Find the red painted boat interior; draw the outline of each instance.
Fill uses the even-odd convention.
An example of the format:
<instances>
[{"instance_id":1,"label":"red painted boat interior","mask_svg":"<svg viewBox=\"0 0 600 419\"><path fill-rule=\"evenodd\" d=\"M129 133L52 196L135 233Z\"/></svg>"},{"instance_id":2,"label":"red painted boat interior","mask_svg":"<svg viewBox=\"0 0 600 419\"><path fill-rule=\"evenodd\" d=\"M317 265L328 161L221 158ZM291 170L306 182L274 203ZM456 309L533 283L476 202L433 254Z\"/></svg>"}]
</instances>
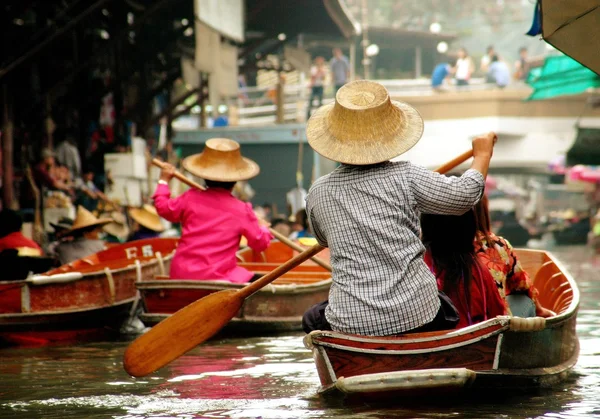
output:
<instances>
[{"instance_id":1,"label":"red painted boat interior","mask_svg":"<svg viewBox=\"0 0 600 419\"><path fill-rule=\"evenodd\" d=\"M130 242L108 248L108 249L59 267L46 273L48 275L70 272L80 272L84 273L102 270L106 267L110 269L120 269L129 266L136 260L143 262L156 258L156 253L160 252L163 258L174 252L177 246L178 239L172 238L154 238Z\"/></svg>"}]
</instances>

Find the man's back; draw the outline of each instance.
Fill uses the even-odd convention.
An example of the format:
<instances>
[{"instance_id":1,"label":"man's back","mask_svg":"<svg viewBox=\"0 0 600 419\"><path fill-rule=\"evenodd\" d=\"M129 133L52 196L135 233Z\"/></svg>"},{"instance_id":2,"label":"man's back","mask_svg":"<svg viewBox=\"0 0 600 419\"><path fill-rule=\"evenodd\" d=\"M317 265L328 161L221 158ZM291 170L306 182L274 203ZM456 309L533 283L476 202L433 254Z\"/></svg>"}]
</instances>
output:
<instances>
[{"instance_id":1,"label":"man's back","mask_svg":"<svg viewBox=\"0 0 600 419\"><path fill-rule=\"evenodd\" d=\"M320 243L330 247L334 279L325 316L334 330L365 335L392 335L416 328L431 321L439 310L439 301L435 279L423 261L424 248L420 240L419 212L460 215L473 206L480 197L483 186L483 177L477 171L469 170L462 178L447 178L406 162L384 163L364 167L343 165L329 175L319 179L310 190L307 200L307 211L316 237Z\"/></svg>"}]
</instances>

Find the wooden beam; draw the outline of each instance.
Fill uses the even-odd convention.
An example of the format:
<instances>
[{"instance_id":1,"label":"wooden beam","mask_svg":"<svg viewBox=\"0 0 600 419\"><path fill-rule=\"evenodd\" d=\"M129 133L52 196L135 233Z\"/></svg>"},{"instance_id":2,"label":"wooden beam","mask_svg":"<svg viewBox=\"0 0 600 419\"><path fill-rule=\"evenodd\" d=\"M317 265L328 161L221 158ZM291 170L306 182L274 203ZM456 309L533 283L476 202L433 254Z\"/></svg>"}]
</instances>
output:
<instances>
[{"instance_id":1,"label":"wooden beam","mask_svg":"<svg viewBox=\"0 0 600 419\"><path fill-rule=\"evenodd\" d=\"M76 25L82 20L91 14L111 0L99 0L78 16L71 20L63 27L58 30L54 35L47 38L38 44L26 53L19 57L6 67L0 70L0 80L12 71L19 67L24 63L31 59L41 52L49 45Z\"/></svg>"},{"instance_id":2,"label":"wooden beam","mask_svg":"<svg viewBox=\"0 0 600 419\"><path fill-rule=\"evenodd\" d=\"M13 135L12 110L10 109L8 87L5 83L3 87L3 115L2 138L2 154L3 182L2 181L3 191L2 196L3 208L13 208L13 191L14 187L13 182Z\"/></svg>"}]
</instances>

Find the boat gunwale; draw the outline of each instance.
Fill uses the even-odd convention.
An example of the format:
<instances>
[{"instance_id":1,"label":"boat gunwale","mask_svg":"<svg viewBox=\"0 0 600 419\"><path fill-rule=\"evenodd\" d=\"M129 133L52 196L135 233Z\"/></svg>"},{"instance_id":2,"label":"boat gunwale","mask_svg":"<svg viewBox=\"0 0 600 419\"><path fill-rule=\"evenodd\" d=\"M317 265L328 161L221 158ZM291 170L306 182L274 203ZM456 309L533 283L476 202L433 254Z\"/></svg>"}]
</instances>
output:
<instances>
[{"instance_id":1,"label":"boat gunwale","mask_svg":"<svg viewBox=\"0 0 600 419\"><path fill-rule=\"evenodd\" d=\"M373 354L406 355L439 352L470 345L483 340L496 336L500 336L504 333L509 330L509 323L500 322L501 327L484 334L465 340L461 340L457 342L439 346L416 349L379 349L363 348L328 342L321 341L317 340L313 337L309 343L304 342L307 349L311 349L310 345L326 347L337 349L349 352L355 352ZM416 343L432 342L449 339L449 335L440 335L428 338L414 339L403 339L399 342L390 339L385 341L381 340L375 341L376 340L364 341L370 343L391 343L397 345ZM338 337L327 334L326 337Z\"/></svg>"},{"instance_id":2,"label":"boat gunwale","mask_svg":"<svg viewBox=\"0 0 600 419\"><path fill-rule=\"evenodd\" d=\"M99 275L106 275L105 266L96 271L70 271L62 273L53 274L55 275L59 275L75 273L79 273L83 276L68 282L73 283L84 280L95 279L92 277ZM26 279L20 280L10 280L0 281L0 285L26 285L38 287L45 286L49 286L57 284L65 284L60 282L37 284ZM115 269L109 269L110 274L117 274L126 271L132 271L137 269L137 265L135 262L140 259L125 259L130 260L134 263ZM145 262L140 261L140 266L142 269L147 267L150 265L159 263L158 258L153 258L143 261ZM172 259L174 252L162 258L163 261L167 261ZM46 275L44 272L36 275L44 276L51 279L53 275ZM95 265L90 265L91 267Z\"/></svg>"},{"instance_id":3,"label":"boat gunwale","mask_svg":"<svg viewBox=\"0 0 600 419\"><path fill-rule=\"evenodd\" d=\"M12 324L9 322L1 322L2 319L13 318L24 318L40 316L54 316L79 313L109 308L121 305L124 305L135 302L136 296L122 300L116 301L114 303L100 306L89 306L81 308L57 311L40 311L24 313L0 313L0 325L7 325Z\"/></svg>"},{"instance_id":4,"label":"boat gunwale","mask_svg":"<svg viewBox=\"0 0 600 419\"><path fill-rule=\"evenodd\" d=\"M248 283L239 284L221 280L210 281L202 280L144 280L135 284L139 290L181 289L212 290L217 291L235 289L242 289ZM296 284L292 283L280 284L272 283L257 291L256 294L267 293L275 293L280 294L291 293L297 293L297 291L308 291L319 290L330 287L332 279L328 278L323 280L314 282L309 284L303 283Z\"/></svg>"}]
</instances>

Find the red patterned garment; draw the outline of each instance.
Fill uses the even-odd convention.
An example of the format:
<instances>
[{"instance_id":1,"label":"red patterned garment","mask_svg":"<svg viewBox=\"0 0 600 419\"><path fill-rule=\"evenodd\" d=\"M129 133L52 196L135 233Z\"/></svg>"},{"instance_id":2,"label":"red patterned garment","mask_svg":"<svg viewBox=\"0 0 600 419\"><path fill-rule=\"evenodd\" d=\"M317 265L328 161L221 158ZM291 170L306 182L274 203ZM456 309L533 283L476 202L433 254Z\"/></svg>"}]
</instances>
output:
<instances>
[{"instance_id":1,"label":"red patterned garment","mask_svg":"<svg viewBox=\"0 0 600 419\"><path fill-rule=\"evenodd\" d=\"M500 294L503 298L507 295L518 293L525 293L534 301L536 301L539 293L533 284L528 274L522 268L512 247L508 241L501 237L499 237L490 232L489 237L492 243L488 243L485 238L481 235L475 240L475 252L481 263L488 268L492 276L497 283Z\"/></svg>"}]
</instances>

